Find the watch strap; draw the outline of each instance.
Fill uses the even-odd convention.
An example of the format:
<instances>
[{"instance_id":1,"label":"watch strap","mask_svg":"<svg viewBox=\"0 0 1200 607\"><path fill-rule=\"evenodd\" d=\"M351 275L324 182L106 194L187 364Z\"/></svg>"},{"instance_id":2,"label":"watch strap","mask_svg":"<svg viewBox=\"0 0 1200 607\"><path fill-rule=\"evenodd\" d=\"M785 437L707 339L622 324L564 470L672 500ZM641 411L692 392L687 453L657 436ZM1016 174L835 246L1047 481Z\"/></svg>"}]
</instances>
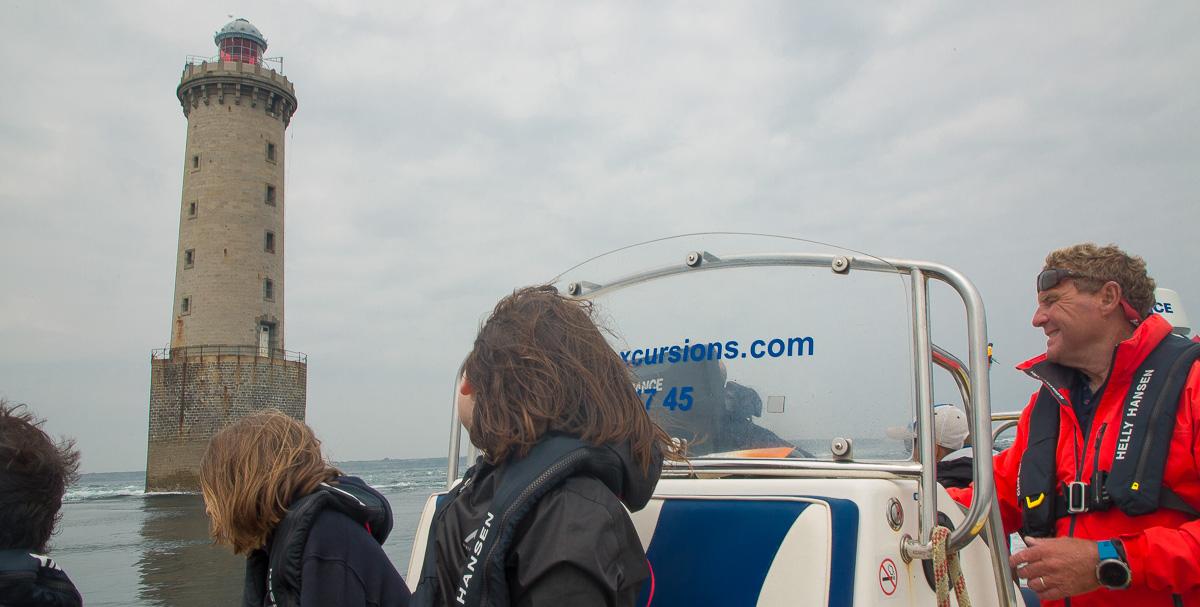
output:
<instances>
[{"instance_id":1,"label":"watch strap","mask_svg":"<svg viewBox=\"0 0 1200 607\"><path fill-rule=\"evenodd\" d=\"M1111 560L1123 560L1117 549L1111 540L1104 540L1097 542L1097 545L1100 561Z\"/></svg>"}]
</instances>

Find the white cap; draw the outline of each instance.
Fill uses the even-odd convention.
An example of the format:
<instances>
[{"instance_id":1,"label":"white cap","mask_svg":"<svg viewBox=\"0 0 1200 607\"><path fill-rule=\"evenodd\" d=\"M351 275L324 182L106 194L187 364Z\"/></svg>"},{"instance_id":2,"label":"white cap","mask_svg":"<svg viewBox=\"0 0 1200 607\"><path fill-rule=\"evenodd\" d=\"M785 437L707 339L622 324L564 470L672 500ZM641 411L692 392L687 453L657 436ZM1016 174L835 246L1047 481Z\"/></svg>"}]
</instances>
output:
<instances>
[{"instance_id":1,"label":"white cap","mask_svg":"<svg viewBox=\"0 0 1200 607\"><path fill-rule=\"evenodd\" d=\"M935 444L953 450L957 450L962 448L969 433L968 422L965 413L955 406L949 405L939 405L934 408L935 418Z\"/></svg>"},{"instance_id":2,"label":"white cap","mask_svg":"<svg viewBox=\"0 0 1200 607\"><path fill-rule=\"evenodd\" d=\"M968 423L965 413L957 407L949 404L940 404L934 406L934 428L935 444L954 451L963 448L965 441L969 434ZM914 424L910 424L908 427L888 428L886 433L889 438L910 440L915 438Z\"/></svg>"}]
</instances>

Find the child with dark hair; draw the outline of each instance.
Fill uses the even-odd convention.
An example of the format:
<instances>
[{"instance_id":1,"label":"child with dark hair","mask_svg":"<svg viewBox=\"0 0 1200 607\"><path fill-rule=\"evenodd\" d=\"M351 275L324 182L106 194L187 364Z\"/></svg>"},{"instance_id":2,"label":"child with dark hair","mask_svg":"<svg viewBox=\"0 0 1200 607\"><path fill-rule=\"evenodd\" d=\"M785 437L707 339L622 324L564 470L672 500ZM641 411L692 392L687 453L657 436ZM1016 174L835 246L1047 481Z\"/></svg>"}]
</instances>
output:
<instances>
[{"instance_id":1,"label":"child with dark hair","mask_svg":"<svg viewBox=\"0 0 1200 607\"><path fill-rule=\"evenodd\" d=\"M414 605L633 605L650 573L644 551L626 508L635 512L647 504L656 485L664 455L677 459L670 437L651 421L634 389L631 372L592 321L590 303L561 296L552 286L524 288L501 300L482 327L463 366L457 394L458 416L483 454L434 514Z\"/></svg>"},{"instance_id":2,"label":"child with dark hair","mask_svg":"<svg viewBox=\"0 0 1200 607\"><path fill-rule=\"evenodd\" d=\"M0 398L0 605L7 607L70 607L82 604L81 596L67 576L45 553L58 520L66 487L77 478L79 455L70 439L55 443L40 427L42 423L23 405L12 405Z\"/></svg>"}]
</instances>

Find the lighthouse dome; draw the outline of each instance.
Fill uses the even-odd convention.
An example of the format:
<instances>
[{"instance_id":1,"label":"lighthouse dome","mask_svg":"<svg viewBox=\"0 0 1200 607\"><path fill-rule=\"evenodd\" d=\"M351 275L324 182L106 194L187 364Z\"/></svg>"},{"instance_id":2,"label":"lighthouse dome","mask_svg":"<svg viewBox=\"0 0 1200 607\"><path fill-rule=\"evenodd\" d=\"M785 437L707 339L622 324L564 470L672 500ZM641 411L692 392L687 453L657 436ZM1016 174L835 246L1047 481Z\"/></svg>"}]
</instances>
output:
<instances>
[{"instance_id":1,"label":"lighthouse dome","mask_svg":"<svg viewBox=\"0 0 1200 607\"><path fill-rule=\"evenodd\" d=\"M220 45L223 40L234 38L241 38L251 40L259 44L264 48L267 46L267 41L261 32L252 24L247 20L243 18L238 18L228 23L217 32L214 38L214 42Z\"/></svg>"}]
</instances>

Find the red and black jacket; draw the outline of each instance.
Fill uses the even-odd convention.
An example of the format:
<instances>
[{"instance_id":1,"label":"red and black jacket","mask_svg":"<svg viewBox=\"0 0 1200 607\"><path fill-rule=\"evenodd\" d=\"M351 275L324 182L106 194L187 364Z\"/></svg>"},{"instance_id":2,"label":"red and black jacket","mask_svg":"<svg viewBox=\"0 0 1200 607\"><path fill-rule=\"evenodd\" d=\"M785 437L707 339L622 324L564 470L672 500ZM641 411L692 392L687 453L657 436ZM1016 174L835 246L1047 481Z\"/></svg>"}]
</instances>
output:
<instances>
[{"instance_id":1,"label":"red and black jacket","mask_svg":"<svg viewBox=\"0 0 1200 607\"><path fill-rule=\"evenodd\" d=\"M1117 506L1052 517L1053 536L1099 540L1121 538L1133 576L1130 588L1122 591L1100 590L1070 599L1071 606L1200 604L1200 521L1184 507L1160 507L1144 514L1131 514ZM1088 429L1081 427L1073 406L1072 382L1049 366L1044 355L1018 365L1018 369L1032 374L1057 395L1058 426L1054 446L1053 486L1060 487L1101 478L1112 470L1122 432L1125 405L1145 360L1171 333L1171 326L1158 315L1151 315L1136 328L1132 336L1116 346L1111 369ZM1200 363L1185 369L1186 378L1175 407L1173 428L1168 438L1165 461L1161 465L1161 487L1193 511L1200 510L1200 377ZM1031 428L1040 390L1021 414L1014 446L995 456L994 471L998 499L1006 533L1028 528L1018 486L1021 482L1021 469L1028 456L1032 465L1038 458L1031 456L1031 436L1048 434ZM948 490L959 503L969 504L973 490ZM1028 498L1038 495L1028 486L1024 492ZM1053 600L1048 605L1064 604Z\"/></svg>"}]
</instances>

